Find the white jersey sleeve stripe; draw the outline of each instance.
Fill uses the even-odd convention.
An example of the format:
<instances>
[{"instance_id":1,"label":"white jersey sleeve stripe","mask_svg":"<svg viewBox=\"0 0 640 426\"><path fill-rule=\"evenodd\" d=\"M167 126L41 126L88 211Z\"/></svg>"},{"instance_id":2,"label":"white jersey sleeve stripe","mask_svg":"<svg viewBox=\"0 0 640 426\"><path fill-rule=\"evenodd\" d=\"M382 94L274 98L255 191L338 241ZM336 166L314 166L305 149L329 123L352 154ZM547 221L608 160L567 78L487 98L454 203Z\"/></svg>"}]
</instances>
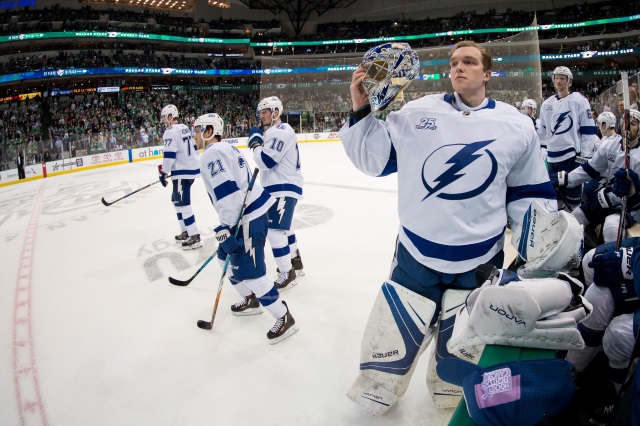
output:
<instances>
[{"instance_id":1,"label":"white jersey sleeve stripe","mask_svg":"<svg viewBox=\"0 0 640 426\"><path fill-rule=\"evenodd\" d=\"M270 169L271 169L277 165L277 164L269 155L264 152L261 152L260 154L262 161L267 168Z\"/></svg>"},{"instance_id":2,"label":"white jersey sleeve stripe","mask_svg":"<svg viewBox=\"0 0 640 426\"><path fill-rule=\"evenodd\" d=\"M219 185L213 189L214 194L217 200L220 200L240 190L236 182L228 180Z\"/></svg>"}]
</instances>

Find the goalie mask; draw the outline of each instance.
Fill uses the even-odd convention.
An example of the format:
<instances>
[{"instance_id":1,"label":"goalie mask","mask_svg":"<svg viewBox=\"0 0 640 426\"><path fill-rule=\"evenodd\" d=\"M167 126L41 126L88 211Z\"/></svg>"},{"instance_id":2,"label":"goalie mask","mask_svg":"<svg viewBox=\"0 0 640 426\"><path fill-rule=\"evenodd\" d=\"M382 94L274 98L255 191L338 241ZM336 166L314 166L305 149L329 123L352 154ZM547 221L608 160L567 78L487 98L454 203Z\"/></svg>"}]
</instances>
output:
<instances>
[{"instance_id":1,"label":"goalie mask","mask_svg":"<svg viewBox=\"0 0 640 426\"><path fill-rule=\"evenodd\" d=\"M402 97L402 92L419 74L420 66L418 54L406 43L386 43L370 49L364 54L361 66L366 70L366 75L363 80L362 86L367 94L373 111L384 110L394 99Z\"/></svg>"},{"instance_id":2,"label":"goalie mask","mask_svg":"<svg viewBox=\"0 0 640 426\"><path fill-rule=\"evenodd\" d=\"M523 219L522 224L513 232L512 244L517 250L521 258L526 260L526 264L518 270L518 274L524 277L546 277L553 276L562 271L566 272L579 266L584 253L583 234L583 229L575 217L564 211L550 213L537 202L533 202Z\"/></svg>"}]
</instances>

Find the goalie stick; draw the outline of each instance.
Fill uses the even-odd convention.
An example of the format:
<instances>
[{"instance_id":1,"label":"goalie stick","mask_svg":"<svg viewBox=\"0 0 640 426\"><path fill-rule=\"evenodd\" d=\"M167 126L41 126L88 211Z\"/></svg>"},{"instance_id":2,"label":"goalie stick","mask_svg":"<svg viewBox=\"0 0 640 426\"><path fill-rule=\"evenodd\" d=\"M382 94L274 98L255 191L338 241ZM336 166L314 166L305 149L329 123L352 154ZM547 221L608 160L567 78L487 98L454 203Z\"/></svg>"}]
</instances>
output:
<instances>
[{"instance_id":1,"label":"goalie stick","mask_svg":"<svg viewBox=\"0 0 640 426\"><path fill-rule=\"evenodd\" d=\"M231 254L227 254L221 277L219 283L217 294L214 305L211 321L198 320L197 325L200 329L210 330L212 329L217 310L223 284L230 261ZM248 197L254 185L259 169L255 168L247 189L242 206L235 225L236 229L234 236L235 239L239 235L240 223L245 211ZM198 270L194 276L198 274L203 267L210 261L213 256L211 256L199 270Z\"/></svg>"},{"instance_id":2,"label":"goalie stick","mask_svg":"<svg viewBox=\"0 0 640 426\"><path fill-rule=\"evenodd\" d=\"M622 146L625 156L624 167L627 172L627 178L629 178L628 170L630 166L629 130L629 126L630 114L629 110L630 106L628 83L628 76L627 72L621 72L621 79L616 86L616 91L623 94L622 95L624 106L624 113L622 121L623 128L622 133ZM615 248L618 250L625 235L626 226L627 194L621 198L621 213Z\"/></svg>"},{"instance_id":3,"label":"goalie stick","mask_svg":"<svg viewBox=\"0 0 640 426\"><path fill-rule=\"evenodd\" d=\"M157 180L153 182L126 195L111 202L107 202L103 196L101 200L105 206L109 206L121 200L130 196L147 188L160 182L160 180ZM165 177L168 178L172 176L168 175Z\"/></svg>"}]
</instances>

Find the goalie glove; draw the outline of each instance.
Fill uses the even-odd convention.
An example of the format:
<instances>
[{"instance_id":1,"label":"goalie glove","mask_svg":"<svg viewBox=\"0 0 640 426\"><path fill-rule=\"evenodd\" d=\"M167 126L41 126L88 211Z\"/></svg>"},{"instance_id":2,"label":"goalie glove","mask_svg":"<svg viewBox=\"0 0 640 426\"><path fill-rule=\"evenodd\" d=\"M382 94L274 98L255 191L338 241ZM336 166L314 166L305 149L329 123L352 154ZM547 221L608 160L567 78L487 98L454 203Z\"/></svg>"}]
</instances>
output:
<instances>
[{"instance_id":1,"label":"goalie glove","mask_svg":"<svg viewBox=\"0 0 640 426\"><path fill-rule=\"evenodd\" d=\"M250 135L248 140L248 144L247 146L251 149L253 149L264 144L263 134L263 130L262 127L254 127L250 129Z\"/></svg>"},{"instance_id":2,"label":"goalie glove","mask_svg":"<svg viewBox=\"0 0 640 426\"><path fill-rule=\"evenodd\" d=\"M166 179L167 178L167 174L163 171L162 164L158 165L159 180L163 187L166 187L168 183Z\"/></svg>"},{"instance_id":3,"label":"goalie glove","mask_svg":"<svg viewBox=\"0 0 640 426\"><path fill-rule=\"evenodd\" d=\"M504 285L499 285L504 279L500 274L494 276L480 288L473 291L467 299L466 305L458 311L452 336L446 346L451 353L470 347L487 344L558 350L576 350L584 348L584 342L577 328L577 324L587 318L592 310L591 304L581 295L582 287L569 277L563 275L561 279L539 279L511 281Z\"/></svg>"},{"instance_id":4,"label":"goalie glove","mask_svg":"<svg viewBox=\"0 0 640 426\"><path fill-rule=\"evenodd\" d=\"M219 246L223 252L230 255L234 253L242 246L241 242L237 239L231 231L231 229L227 226L220 225L214 229L215 237L219 244Z\"/></svg>"},{"instance_id":5,"label":"goalie glove","mask_svg":"<svg viewBox=\"0 0 640 426\"><path fill-rule=\"evenodd\" d=\"M628 247L617 250L605 250L599 253L597 250L588 266L594 270L594 284L602 286L609 286L620 283L624 280L633 280L633 272L631 268L631 262L634 250L633 247Z\"/></svg>"}]
</instances>

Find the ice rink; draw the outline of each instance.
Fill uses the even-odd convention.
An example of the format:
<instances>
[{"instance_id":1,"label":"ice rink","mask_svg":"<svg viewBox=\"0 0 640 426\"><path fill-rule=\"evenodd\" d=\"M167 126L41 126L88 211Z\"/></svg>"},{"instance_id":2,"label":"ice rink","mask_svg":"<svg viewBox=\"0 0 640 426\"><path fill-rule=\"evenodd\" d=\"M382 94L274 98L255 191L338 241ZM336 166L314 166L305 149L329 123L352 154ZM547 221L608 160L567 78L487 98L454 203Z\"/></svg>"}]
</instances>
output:
<instances>
[{"instance_id":1,"label":"ice rink","mask_svg":"<svg viewBox=\"0 0 640 426\"><path fill-rule=\"evenodd\" d=\"M246 317L232 317L228 307L241 298L226 281L212 332L196 328L198 319L210 320L222 268L212 261L188 287L173 287L166 278L188 279L217 247L211 230L219 223L200 179L192 187L193 208L205 247L185 253L173 240L179 229L168 188L155 185L107 208L100 203L101 196L112 201L157 179L156 160L79 172L0 188L1 285L0 290L0 425L355 425L444 425L453 411L435 409L426 387L427 354L423 355L406 395L384 417L373 417L344 396L358 372L360 340L380 283L388 276L397 229L397 177L373 178L360 173L348 160L340 143L308 143L300 145L305 198L297 207L295 225L306 276L299 278L297 287L282 293L301 331L277 345L269 345L265 335L275 321L269 314ZM275 264L268 249L268 271L275 278ZM250 151L244 153L253 165Z\"/></svg>"}]
</instances>

